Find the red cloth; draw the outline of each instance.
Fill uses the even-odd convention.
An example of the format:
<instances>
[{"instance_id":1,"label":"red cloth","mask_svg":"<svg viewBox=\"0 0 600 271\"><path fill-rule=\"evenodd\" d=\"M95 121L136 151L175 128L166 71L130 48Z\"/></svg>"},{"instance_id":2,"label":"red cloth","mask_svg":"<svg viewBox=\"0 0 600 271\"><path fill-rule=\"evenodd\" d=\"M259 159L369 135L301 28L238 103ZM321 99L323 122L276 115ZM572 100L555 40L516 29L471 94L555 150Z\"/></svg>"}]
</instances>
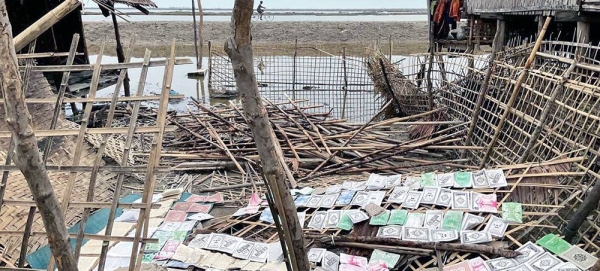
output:
<instances>
[{"instance_id":1,"label":"red cloth","mask_svg":"<svg viewBox=\"0 0 600 271\"><path fill-rule=\"evenodd\" d=\"M452 0L451 5L450 3L449 16L452 18L457 22L461 21L460 20L460 14L461 0Z\"/></svg>"},{"instance_id":2,"label":"red cloth","mask_svg":"<svg viewBox=\"0 0 600 271\"><path fill-rule=\"evenodd\" d=\"M440 0L438 3L434 13L433 20L435 23L440 24L443 20L444 19L443 17L446 6L446 4L447 0Z\"/></svg>"}]
</instances>

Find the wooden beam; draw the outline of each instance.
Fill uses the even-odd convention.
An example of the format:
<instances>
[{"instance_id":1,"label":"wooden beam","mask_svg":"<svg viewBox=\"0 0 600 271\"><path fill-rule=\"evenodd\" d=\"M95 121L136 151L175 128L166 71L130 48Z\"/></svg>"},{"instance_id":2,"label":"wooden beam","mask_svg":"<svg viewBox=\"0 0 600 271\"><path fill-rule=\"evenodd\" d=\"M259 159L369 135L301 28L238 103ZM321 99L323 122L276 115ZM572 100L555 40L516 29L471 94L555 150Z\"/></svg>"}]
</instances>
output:
<instances>
[{"instance_id":1,"label":"wooden beam","mask_svg":"<svg viewBox=\"0 0 600 271\"><path fill-rule=\"evenodd\" d=\"M62 103L106 103L111 102L112 98L110 97L97 97L93 98L86 97L82 98L66 98L62 99ZM160 96L155 95L153 96L147 96L125 97L118 97L116 101L119 102L144 101L149 101L160 100ZM51 104L56 103L56 99L52 98L26 98L24 103L31 104ZM169 99L184 99L186 95L170 95ZM0 99L0 104L4 104L4 99Z\"/></svg>"},{"instance_id":2,"label":"wooden beam","mask_svg":"<svg viewBox=\"0 0 600 271\"><path fill-rule=\"evenodd\" d=\"M90 71L94 71L94 64L83 64L81 65L57 65L35 66L31 67L31 72L62 72L69 71L73 72ZM101 70L117 70L134 68L138 68L142 67L142 62L132 62L128 63L101 64ZM180 58L175 60L175 65L182 65L193 64L192 60L188 58ZM149 67L160 67L166 65L166 60L156 60L149 63ZM26 66L21 66L19 70L24 70Z\"/></svg>"},{"instance_id":3,"label":"wooden beam","mask_svg":"<svg viewBox=\"0 0 600 271\"><path fill-rule=\"evenodd\" d=\"M61 129L59 130L39 130L34 132L37 137L56 136L75 136L79 134L79 130L69 129ZM114 128L87 128L85 132L87 134L126 134L128 131L128 127L121 127L117 128L113 127ZM162 128L158 127L135 127L135 133L154 133L158 132ZM0 138L11 138L11 133L7 131L0 131ZM176 126L166 126L164 131L172 132L176 130Z\"/></svg>"},{"instance_id":4,"label":"wooden beam","mask_svg":"<svg viewBox=\"0 0 600 271\"><path fill-rule=\"evenodd\" d=\"M288 270L295 271L310 270L310 264L307 257L307 250L304 244L302 228L299 223L294 202L285 181L284 171L277 154L281 153L279 143L276 138L258 88L253 62L253 51L251 33L251 19L253 12L253 0L235 0L232 18L232 29L233 37L228 40L225 46L225 50L231 60L237 86L242 95L242 104L251 130L256 142L256 146L261 160L262 170L267 188L267 197L270 202L269 206L274 217L287 264Z\"/></svg>"},{"instance_id":5,"label":"wooden beam","mask_svg":"<svg viewBox=\"0 0 600 271\"><path fill-rule=\"evenodd\" d=\"M16 51L19 51L33 41L47 30L58 22L67 15L78 7L82 3L77 0L66 0L24 30L18 35L14 39L14 46Z\"/></svg>"},{"instance_id":6,"label":"wooden beam","mask_svg":"<svg viewBox=\"0 0 600 271\"><path fill-rule=\"evenodd\" d=\"M0 71L0 91L7 102L4 107L6 118L10 131L8 137L12 134L15 145L15 163L21 170L39 210L48 237L50 250L58 265L58 270L77 271L77 264L72 253L72 249L63 213L57 196L53 189L51 181L43 163L38 146L38 142L33 129L32 119L24 100L25 94L20 75L11 25L7 13L5 0L0 0ZM33 29L28 28L27 32L40 32L39 34L29 33L19 39L23 47L40 34L44 25L38 25L39 21L34 24ZM77 7L80 3L76 0L68 0L59 6L62 11ZM43 19L60 15L52 12L41 18L42 22L51 23Z\"/></svg>"}]
</instances>

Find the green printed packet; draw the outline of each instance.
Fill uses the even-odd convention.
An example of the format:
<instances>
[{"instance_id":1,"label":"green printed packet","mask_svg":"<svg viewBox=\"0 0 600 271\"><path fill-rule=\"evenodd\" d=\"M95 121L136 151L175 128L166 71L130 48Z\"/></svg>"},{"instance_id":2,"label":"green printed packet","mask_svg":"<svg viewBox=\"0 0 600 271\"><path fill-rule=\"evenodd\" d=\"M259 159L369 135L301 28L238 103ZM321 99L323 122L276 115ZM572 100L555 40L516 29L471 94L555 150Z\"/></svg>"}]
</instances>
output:
<instances>
[{"instance_id":1,"label":"green printed packet","mask_svg":"<svg viewBox=\"0 0 600 271\"><path fill-rule=\"evenodd\" d=\"M427 173L423 173L421 176L421 187L425 187L429 186L432 187L436 187L437 185L436 177L435 173L431 172Z\"/></svg>"},{"instance_id":2,"label":"green printed packet","mask_svg":"<svg viewBox=\"0 0 600 271\"><path fill-rule=\"evenodd\" d=\"M548 234L543 237L537 241L537 244L552 252L557 255L564 253L566 251L572 247L572 245L561 238L553 234Z\"/></svg>"},{"instance_id":3,"label":"green printed packet","mask_svg":"<svg viewBox=\"0 0 600 271\"><path fill-rule=\"evenodd\" d=\"M142 263L151 263L153 260L155 256L155 253L145 253L143 254Z\"/></svg>"},{"instance_id":4,"label":"green printed packet","mask_svg":"<svg viewBox=\"0 0 600 271\"><path fill-rule=\"evenodd\" d=\"M502 204L502 218L507 221L519 223L523 223L523 213L522 204L520 203L510 202L506 202Z\"/></svg>"},{"instance_id":5,"label":"green printed packet","mask_svg":"<svg viewBox=\"0 0 600 271\"><path fill-rule=\"evenodd\" d=\"M374 249L370 259L369 264L376 262L381 261L385 262L387 266L391 269L392 268L396 265L400 258L400 254L396 254L390 253L376 249Z\"/></svg>"},{"instance_id":6,"label":"green printed packet","mask_svg":"<svg viewBox=\"0 0 600 271\"><path fill-rule=\"evenodd\" d=\"M472 179L471 172L456 172L455 171L454 176L455 187L462 188L467 188L472 186Z\"/></svg>"},{"instance_id":7,"label":"green printed packet","mask_svg":"<svg viewBox=\"0 0 600 271\"><path fill-rule=\"evenodd\" d=\"M349 231L350 230L352 229L354 224L353 223L348 214L352 211L343 211L343 213L337 225L338 228Z\"/></svg>"},{"instance_id":8,"label":"green printed packet","mask_svg":"<svg viewBox=\"0 0 600 271\"><path fill-rule=\"evenodd\" d=\"M387 225L390 215L390 211L389 210L385 210L385 211L378 215L373 217L371 217L369 224L371 225L378 226L382 226Z\"/></svg>"},{"instance_id":9,"label":"green printed packet","mask_svg":"<svg viewBox=\"0 0 600 271\"><path fill-rule=\"evenodd\" d=\"M444 216L442 222L442 229L447 230L453 230L460 231L462 226L463 214L463 212L459 211L447 211Z\"/></svg>"},{"instance_id":10,"label":"green printed packet","mask_svg":"<svg viewBox=\"0 0 600 271\"><path fill-rule=\"evenodd\" d=\"M408 215L408 210L403 210L398 209L394 210L391 210L390 216L387 225L400 225L402 226L406 224Z\"/></svg>"}]
</instances>

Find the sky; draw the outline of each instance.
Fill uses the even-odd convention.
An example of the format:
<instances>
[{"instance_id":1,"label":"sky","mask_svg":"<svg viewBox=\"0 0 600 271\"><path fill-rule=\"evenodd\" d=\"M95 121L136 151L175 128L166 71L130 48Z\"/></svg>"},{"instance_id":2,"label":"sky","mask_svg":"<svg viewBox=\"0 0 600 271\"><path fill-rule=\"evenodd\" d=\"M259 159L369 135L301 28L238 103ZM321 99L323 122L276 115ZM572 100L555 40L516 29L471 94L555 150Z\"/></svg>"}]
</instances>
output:
<instances>
[{"instance_id":1,"label":"sky","mask_svg":"<svg viewBox=\"0 0 600 271\"><path fill-rule=\"evenodd\" d=\"M426 8L426 0L263 0L266 7L273 9L381 9ZM233 6L234 0L202 0L202 4L204 9L219 8L232 8ZM161 8L174 7L191 7L191 0L154 0L157 5ZM255 0L255 6L257 6L260 0Z\"/></svg>"}]
</instances>

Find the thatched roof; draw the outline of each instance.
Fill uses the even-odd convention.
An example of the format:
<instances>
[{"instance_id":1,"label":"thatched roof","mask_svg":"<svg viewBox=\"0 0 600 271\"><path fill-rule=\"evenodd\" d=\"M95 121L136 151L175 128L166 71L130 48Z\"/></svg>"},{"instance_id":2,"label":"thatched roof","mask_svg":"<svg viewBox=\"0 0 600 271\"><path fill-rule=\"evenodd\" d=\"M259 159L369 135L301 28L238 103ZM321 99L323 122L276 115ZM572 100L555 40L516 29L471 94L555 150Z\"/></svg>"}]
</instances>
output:
<instances>
[{"instance_id":1,"label":"thatched roof","mask_svg":"<svg viewBox=\"0 0 600 271\"><path fill-rule=\"evenodd\" d=\"M124 4L131 7L135 8L139 10L148 16L149 12L145 7L150 7L157 8L157 5L153 1L149 0L92 0L98 4L104 16L110 15L110 11L114 11L114 4Z\"/></svg>"},{"instance_id":2,"label":"thatched roof","mask_svg":"<svg viewBox=\"0 0 600 271\"><path fill-rule=\"evenodd\" d=\"M2 207L0 213L0 231L24 231L28 215L29 207L5 203ZM72 165L76 142L76 137L72 136L54 137L54 144L48 160L48 165ZM4 200L32 200L30 190L21 172L11 171L8 178ZM0 267L5 260L14 265L18 261L22 240L22 235L0 234ZM48 129L51 122L54 104L28 104L35 130ZM32 73L28 81L30 86L26 94L27 98L42 98L55 97L45 77L40 73ZM110 183L117 175L106 171L99 171L96 185L94 202L108 202L114 197ZM71 202L85 202L91 173L78 173L72 193ZM69 177L69 172L59 171L50 171L49 175L58 198L62 201ZM80 165L92 166L97 153L91 145L85 143L81 155ZM44 235L32 235L29 240L28 253L32 253L48 242ZM66 221L69 227L78 222L83 210L79 208L68 208L66 215ZM80 126L72 122L65 120L62 115L58 121L56 129L72 129ZM5 162L9 141L9 139L0 139L0 161ZM32 232L45 231L40 215L36 213L33 224ZM9 131L4 115L4 109L0 105L0 131ZM37 141L42 142L40 137Z\"/></svg>"}]
</instances>

